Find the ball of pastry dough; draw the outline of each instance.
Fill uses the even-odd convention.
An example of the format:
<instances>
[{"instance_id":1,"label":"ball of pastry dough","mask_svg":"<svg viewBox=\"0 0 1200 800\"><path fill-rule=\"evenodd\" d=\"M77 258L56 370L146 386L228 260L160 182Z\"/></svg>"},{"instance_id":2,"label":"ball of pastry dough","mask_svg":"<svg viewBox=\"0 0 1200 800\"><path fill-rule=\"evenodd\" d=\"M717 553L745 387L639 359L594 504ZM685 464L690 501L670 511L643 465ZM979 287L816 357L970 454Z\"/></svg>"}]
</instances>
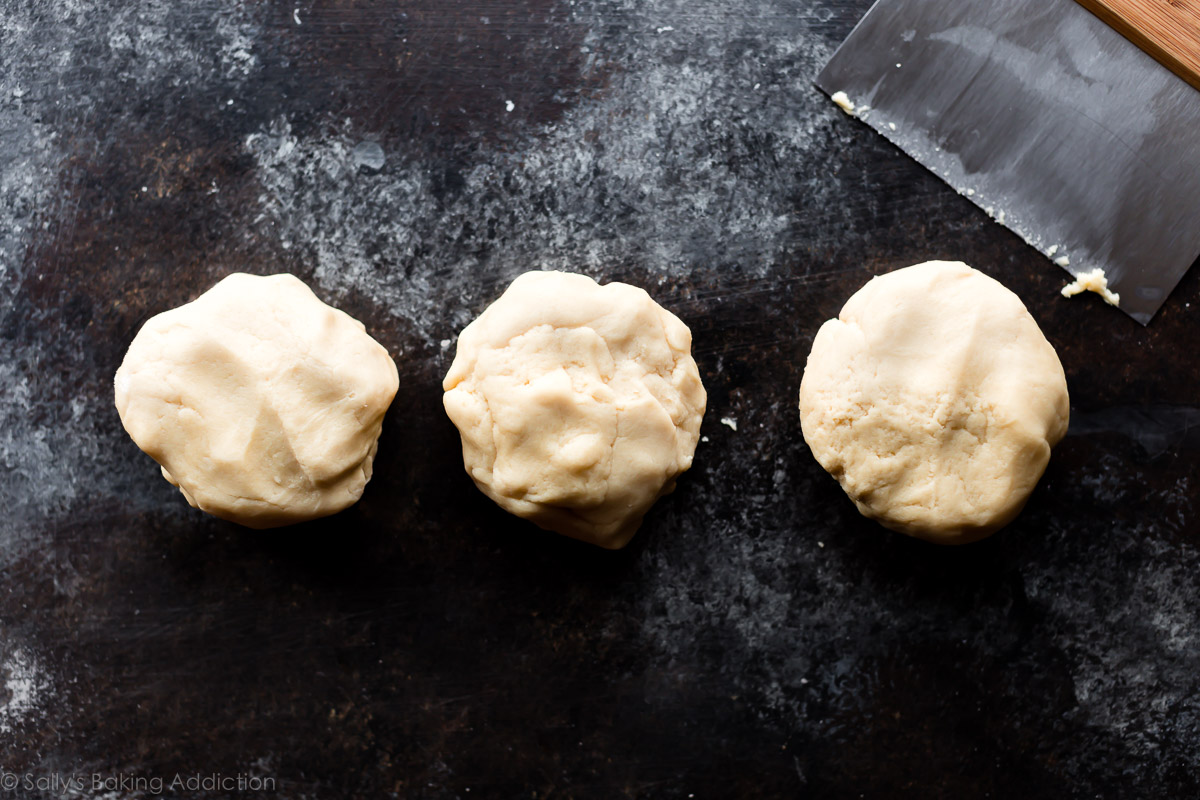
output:
<instances>
[{"instance_id":1,"label":"ball of pastry dough","mask_svg":"<svg viewBox=\"0 0 1200 800\"><path fill-rule=\"evenodd\" d=\"M987 537L1016 517L1047 465L1051 449L1067 432L1069 405L1064 371L1054 350L1017 296L994 280L962 263L933 261L874 278L847 301L838 318L825 323L816 335L799 391L803 435L820 464L836 478L861 512L893 530L937 543L961 544Z\"/></svg>"},{"instance_id":2,"label":"ball of pastry dough","mask_svg":"<svg viewBox=\"0 0 1200 800\"><path fill-rule=\"evenodd\" d=\"M465 467L477 486L503 508L542 527L613 550L626 545L655 501L674 489L676 477L691 466L707 397L690 351L692 337L686 325L652 300L644 290L616 282L601 286L586 276L560 272L529 272L517 278L499 299L461 332L454 361L444 381L444 406L461 434Z\"/></svg>"},{"instance_id":3,"label":"ball of pastry dough","mask_svg":"<svg viewBox=\"0 0 1200 800\"><path fill-rule=\"evenodd\" d=\"M358 501L369 479L384 415L398 388L397 368L385 349L366 333L362 323L320 301L304 283L288 273L264 277L233 273L194 301L149 319L135 337L115 378L115 401L125 428L138 446L162 466L162 475L179 489L191 505L221 518L255 528L270 528L333 514Z\"/></svg>"}]
</instances>

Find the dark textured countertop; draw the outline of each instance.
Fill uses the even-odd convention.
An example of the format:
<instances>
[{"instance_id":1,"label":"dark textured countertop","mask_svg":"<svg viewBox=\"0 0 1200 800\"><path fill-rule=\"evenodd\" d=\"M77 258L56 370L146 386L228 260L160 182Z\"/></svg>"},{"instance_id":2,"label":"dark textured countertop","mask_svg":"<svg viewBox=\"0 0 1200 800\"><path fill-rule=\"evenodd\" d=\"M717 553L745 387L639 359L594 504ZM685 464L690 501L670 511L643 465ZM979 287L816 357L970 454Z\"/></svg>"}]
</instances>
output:
<instances>
[{"instance_id":1,"label":"dark textured countertop","mask_svg":"<svg viewBox=\"0 0 1200 800\"><path fill-rule=\"evenodd\" d=\"M868 6L868 0L344 0L334 3L0 0L0 789L21 797L886 797L1182 797L1200 794L1200 359L1196 351L1200 275L1193 269L1148 329L1092 297L1060 298L1066 275L818 93L809 81ZM801 370L814 333L869 276L937 256L968 261L1018 292L1061 355L1072 395L1072 427L1021 518L990 541L945 550L889 533L863 519L806 450L795 405ZM492 506L462 472L457 434L442 411L440 385L460 329L522 271L544 266L639 284L691 326L710 405L694 467L653 511L629 549L614 554L541 532ZM297 273L325 300L360 318L397 359L402 386L387 419L373 480L357 507L325 521L259 534L193 512L123 432L111 399L111 378L139 324L235 271Z\"/></svg>"}]
</instances>

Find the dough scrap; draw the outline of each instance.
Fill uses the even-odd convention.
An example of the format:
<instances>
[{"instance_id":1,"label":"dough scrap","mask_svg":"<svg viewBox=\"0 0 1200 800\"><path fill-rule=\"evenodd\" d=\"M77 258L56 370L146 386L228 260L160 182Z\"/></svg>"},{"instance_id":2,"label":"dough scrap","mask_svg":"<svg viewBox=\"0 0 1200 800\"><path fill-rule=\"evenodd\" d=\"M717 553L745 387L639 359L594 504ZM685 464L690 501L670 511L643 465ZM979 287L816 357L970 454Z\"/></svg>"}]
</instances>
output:
<instances>
[{"instance_id":1,"label":"dough scrap","mask_svg":"<svg viewBox=\"0 0 1200 800\"><path fill-rule=\"evenodd\" d=\"M367 334L362 323L320 301L304 283L288 273L262 277L235 272L192 302L150 318L135 337L114 379L115 401L124 426L137 445L161 465L163 477L178 487L191 505L221 518L253 528L276 527L336 513L358 501L369 479L384 415L398 388L398 372L386 350Z\"/></svg>"},{"instance_id":2,"label":"dough scrap","mask_svg":"<svg viewBox=\"0 0 1200 800\"><path fill-rule=\"evenodd\" d=\"M1119 306L1120 300L1120 295L1111 291L1108 287L1108 280L1102 267L1089 271L1085 271L1075 275L1075 280L1061 288L1061 295L1068 298L1086 291L1097 293L1110 305Z\"/></svg>"},{"instance_id":3,"label":"dough scrap","mask_svg":"<svg viewBox=\"0 0 1200 800\"><path fill-rule=\"evenodd\" d=\"M572 273L535 271L523 274L460 335L453 364L443 382L445 409L461 434L465 469L482 491L503 508L544 528L614 550L627 545L655 500L673 490L676 477L691 466L707 398L691 353L691 333L684 323L653 301L643 289L616 282L601 286L588 277Z\"/></svg>"},{"instance_id":4,"label":"dough scrap","mask_svg":"<svg viewBox=\"0 0 1200 800\"><path fill-rule=\"evenodd\" d=\"M858 116L858 110L853 102L849 98L846 92L842 91L838 91L831 95L831 100L837 105L847 114L851 116Z\"/></svg>"},{"instance_id":5,"label":"dough scrap","mask_svg":"<svg viewBox=\"0 0 1200 800\"><path fill-rule=\"evenodd\" d=\"M838 318L825 322L815 338L799 392L802 431L815 457L838 481L863 514L896 531L938 543L961 544L984 538L1010 522L1019 512L1048 464L1051 447L1061 440L1068 426L1069 402L1064 372L1055 352L1017 296L996 281L962 263L932 261L874 278L847 301Z\"/></svg>"}]
</instances>

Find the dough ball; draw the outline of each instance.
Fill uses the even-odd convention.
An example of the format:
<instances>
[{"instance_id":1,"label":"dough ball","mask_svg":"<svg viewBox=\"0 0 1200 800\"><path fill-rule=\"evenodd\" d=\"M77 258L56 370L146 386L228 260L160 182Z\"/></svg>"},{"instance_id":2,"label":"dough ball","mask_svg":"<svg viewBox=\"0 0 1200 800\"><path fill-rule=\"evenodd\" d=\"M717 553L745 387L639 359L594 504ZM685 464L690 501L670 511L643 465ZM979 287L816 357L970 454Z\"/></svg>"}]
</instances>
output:
<instances>
[{"instance_id":1,"label":"dough ball","mask_svg":"<svg viewBox=\"0 0 1200 800\"><path fill-rule=\"evenodd\" d=\"M820 464L838 480L862 513L893 530L937 543L961 544L987 537L1016 517L1047 465L1051 449L1067 432L1069 405L1065 376L1057 355L1017 296L994 280L962 263L933 261L874 278L847 301L838 318L825 323L816 335L800 388L800 410L804 437Z\"/></svg>"},{"instance_id":2,"label":"dough ball","mask_svg":"<svg viewBox=\"0 0 1200 800\"><path fill-rule=\"evenodd\" d=\"M163 477L178 487L191 505L221 518L255 528L270 528L333 514L358 501L369 479L384 415L398 388L398 370L385 349L366 333L362 323L320 301L304 283L288 273L264 277L233 273L194 301L151 318L136 335L115 378L115 401L125 428L138 446L162 466Z\"/></svg>"},{"instance_id":3,"label":"dough ball","mask_svg":"<svg viewBox=\"0 0 1200 800\"><path fill-rule=\"evenodd\" d=\"M654 502L674 489L676 477L691 466L707 397L690 351L691 335L686 325L652 300L644 290L617 282L601 286L586 276L559 272L529 272L516 279L502 296L461 332L454 361L443 383L445 410L462 435L465 468L482 491L505 509L544 528L612 549L625 546Z\"/></svg>"}]
</instances>

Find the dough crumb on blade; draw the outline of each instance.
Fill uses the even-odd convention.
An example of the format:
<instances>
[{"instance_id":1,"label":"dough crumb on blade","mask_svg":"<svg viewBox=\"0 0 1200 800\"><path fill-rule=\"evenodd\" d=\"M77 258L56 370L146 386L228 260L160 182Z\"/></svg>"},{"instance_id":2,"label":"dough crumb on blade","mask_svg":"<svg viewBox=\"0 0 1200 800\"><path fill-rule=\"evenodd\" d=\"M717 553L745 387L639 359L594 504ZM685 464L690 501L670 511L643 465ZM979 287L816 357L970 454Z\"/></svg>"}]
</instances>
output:
<instances>
[{"instance_id":1,"label":"dough crumb on blade","mask_svg":"<svg viewBox=\"0 0 1200 800\"><path fill-rule=\"evenodd\" d=\"M1107 303L1113 306L1119 306L1120 300L1120 295L1109 290L1108 281L1103 269L1099 268L1081 273L1075 275L1075 281L1066 285L1062 288L1061 293L1064 297L1071 297L1086 291L1093 292L1100 295Z\"/></svg>"},{"instance_id":2,"label":"dough crumb on blade","mask_svg":"<svg viewBox=\"0 0 1200 800\"><path fill-rule=\"evenodd\" d=\"M179 488L189 504L218 517L254 528L276 527L333 514L357 502L370 478L384 415L398 388L398 372L388 352L367 333L362 323L320 301L304 283L288 273L262 277L235 272L192 302L150 318L136 335L114 379L115 401L124 426L137 445L160 464L163 477Z\"/></svg>"},{"instance_id":3,"label":"dough crumb on blade","mask_svg":"<svg viewBox=\"0 0 1200 800\"><path fill-rule=\"evenodd\" d=\"M543 528L614 550L627 545L654 501L673 490L676 477L691 466L707 398L691 353L691 335L687 326L638 288L616 282L601 286L585 275L534 271L519 276L498 299L460 333L453 363L443 382L445 411L461 433L465 469L480 489L502 508Z\"/></svg>"},{"instance_id":4,"label":"dough crumb on blade","mask_svg":"<svg viewBox=\"0 0 1200 800\"><path fill-rule=\"evenodd\" d=\"M847 114L851 116L858 116L858 110L853 102L849 98L846 92L842 91L838 91L833 94L830 99L837 105Z\"/></svg>"},{"instance_id":5,"label":"dough crumb on blade","mask_svg":"<svg viewBox=\"0 0 1200 800\"><path fill-rule=\"evenodd\" d=\"M799 398L803 435L819 463L838 480L861 513L900 533L944 544L961 544L985 538L1016 517L1047 465L1051 449L1068 429L1069 405L1065 376L1057 355L1019 299L998 282L959 262L927 262L874 278L848 300L836 319L825 322L816 335L801 384Z\"/></svg>"}]
</instances>

